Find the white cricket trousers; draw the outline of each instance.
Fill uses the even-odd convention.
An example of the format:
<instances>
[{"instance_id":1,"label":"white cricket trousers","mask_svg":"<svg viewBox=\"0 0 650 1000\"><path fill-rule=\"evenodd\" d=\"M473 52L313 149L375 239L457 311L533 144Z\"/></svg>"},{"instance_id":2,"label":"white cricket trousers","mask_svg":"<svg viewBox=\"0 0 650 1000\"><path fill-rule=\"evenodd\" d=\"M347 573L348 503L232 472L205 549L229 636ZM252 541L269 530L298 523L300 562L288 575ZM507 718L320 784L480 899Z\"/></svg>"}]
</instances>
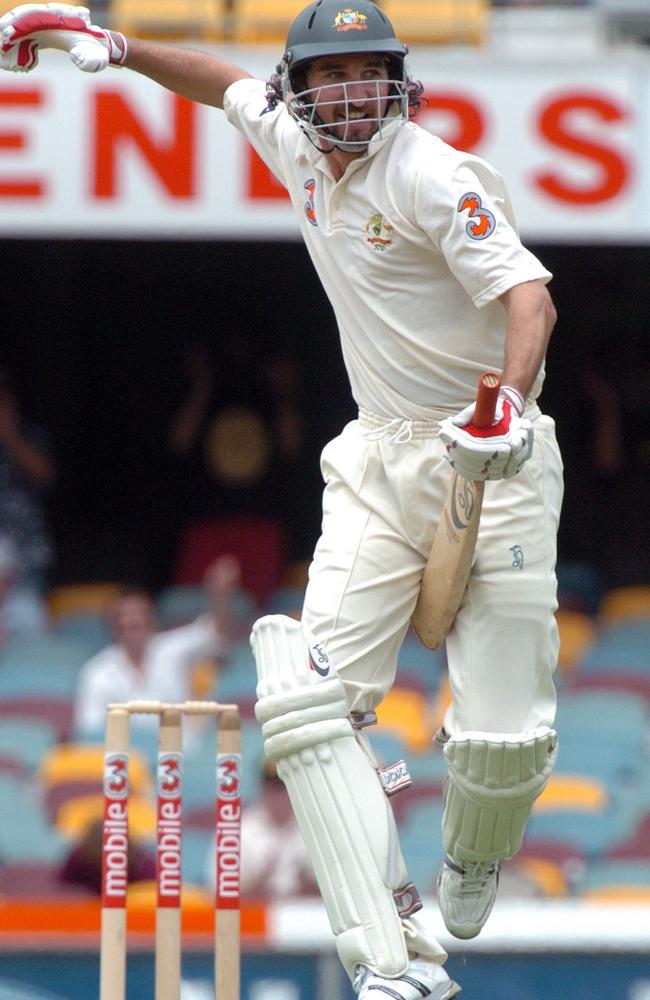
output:
<instances>
[{"instance_id":1,"label":"white cricket trousers","mask_svg":"<svg viewBox=\"0 0 650 1000\"><path fill-rule=\"evenodd\" d=\"M388 421L363 411L323 451L320 464L325 482L322 533L314 552L302 620L327 649L347 689L350 711L369 712L378 705L395 680L398 653L407 630L450 477L436 421ZM553 674L557 662L558 639L554 616L556 608L556 537L562 497L562 464L552 421L535 407L525 414L534 422L534 452L516 477L486 484L475 559L467 592L446 645L452 700L444 725L450 736L464 731L519 732L553 724L556 704Z\"/></svg>"}]
</instances>

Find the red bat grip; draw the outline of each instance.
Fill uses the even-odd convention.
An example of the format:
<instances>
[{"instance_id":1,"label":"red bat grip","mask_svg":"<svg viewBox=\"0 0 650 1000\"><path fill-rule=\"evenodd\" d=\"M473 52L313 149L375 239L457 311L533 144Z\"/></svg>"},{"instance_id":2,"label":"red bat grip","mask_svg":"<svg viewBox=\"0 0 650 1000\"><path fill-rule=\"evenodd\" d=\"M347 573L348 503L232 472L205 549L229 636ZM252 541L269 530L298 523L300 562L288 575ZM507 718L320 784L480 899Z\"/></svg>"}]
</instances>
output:
<instances>
[{"instance_id":1,"label":"red bat grip","mask_svg":"<svg viewBox=\"0 0 650 1000\"><path fill-rule=\"evenodd\" d=\"M480 428L490 427L494 420L497 401L500 385L500 376L493 372L486 372L481 375L478 382L476 403L472 420L473 425Z\"/></svg>"}]
</instances>

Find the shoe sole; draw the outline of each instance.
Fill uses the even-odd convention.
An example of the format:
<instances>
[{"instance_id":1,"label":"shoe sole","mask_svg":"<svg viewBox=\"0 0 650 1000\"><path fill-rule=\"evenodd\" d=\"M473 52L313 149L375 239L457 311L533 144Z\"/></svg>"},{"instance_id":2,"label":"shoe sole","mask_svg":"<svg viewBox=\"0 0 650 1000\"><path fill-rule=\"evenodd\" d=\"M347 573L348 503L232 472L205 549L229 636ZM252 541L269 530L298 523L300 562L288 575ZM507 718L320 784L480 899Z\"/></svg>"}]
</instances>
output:
<instances>
[{"instance_id":1,"label":"shoe sole","mask_svg":"<svg viewBox=\"0 0 650 1000\"><path fill-rule=\"evenodd\" d=\"M453 982L449 984L453 987L451 992L447 993L443 1000L452 1000L456 997L461 993L462 989L457 983Z\"/></svg>"}]
</instances>

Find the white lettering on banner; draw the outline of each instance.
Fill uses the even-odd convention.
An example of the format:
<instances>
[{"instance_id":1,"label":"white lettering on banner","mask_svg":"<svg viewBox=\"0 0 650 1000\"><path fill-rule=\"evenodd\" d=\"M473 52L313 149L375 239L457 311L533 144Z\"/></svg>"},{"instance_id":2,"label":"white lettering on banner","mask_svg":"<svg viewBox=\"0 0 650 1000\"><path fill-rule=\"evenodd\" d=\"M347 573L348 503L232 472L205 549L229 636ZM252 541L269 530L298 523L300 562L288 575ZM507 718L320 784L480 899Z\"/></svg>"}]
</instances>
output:
<instances>
[{"instance_id":1,"label":"white lettering on banner","mask_svg":"<svg viewBox=\"0 0 650 1000\"><path fill-rule=\"evenodd\" d=\"M92 76L82 82L59 53L45 52L38 66L37 79L0 82L0 226L5 235L180 236L298 238L299 229L286 194L265 166L219 112L174 96L139 74L116 74L106 81ZM427 100L418 121L453 145L482 156L504 174L524 239L650 241L650 203L639 164L650 143L650 60L618 61L609 53L585 63L509 63L481 54L480 85L475 82L476 61L472 57L441 64L439 53L422 48L412 69L424 83ZM233 51L234 61L264 80L270 69L257 49Z\"/></svg>"}]
</instances>

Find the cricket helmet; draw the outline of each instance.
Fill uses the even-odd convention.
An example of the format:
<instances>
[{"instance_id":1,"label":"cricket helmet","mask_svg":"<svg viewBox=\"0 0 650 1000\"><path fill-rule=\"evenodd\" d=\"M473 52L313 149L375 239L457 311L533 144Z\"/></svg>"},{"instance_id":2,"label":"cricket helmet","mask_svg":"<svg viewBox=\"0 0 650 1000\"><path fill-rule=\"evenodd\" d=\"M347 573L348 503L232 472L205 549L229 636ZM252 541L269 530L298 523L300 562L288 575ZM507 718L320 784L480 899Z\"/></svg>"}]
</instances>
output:
<instances>
[{"instance_id":1,"label":"cricket helmet","mask_svg":"<svg viewBox=\"0 0 650 1000\"><path fill-rule=\"evenodd\" d=\"M385 116L377 119L378 130L390 119L399 118L406 120L408 116L407 76L405 62L408 49L397 39L391 22L382 10L371 0L315 0L298 14L289 29L283 58L278 68L283 98L291 114L312 139L323 138L326 130L318 121L316 107L316 94L306 89L306 71L312 61L321 57L361 53L380 53L386 56L392 98ZM336 142L342 148L355 148L360 144Z\"/></svg>"}]
</instances>

